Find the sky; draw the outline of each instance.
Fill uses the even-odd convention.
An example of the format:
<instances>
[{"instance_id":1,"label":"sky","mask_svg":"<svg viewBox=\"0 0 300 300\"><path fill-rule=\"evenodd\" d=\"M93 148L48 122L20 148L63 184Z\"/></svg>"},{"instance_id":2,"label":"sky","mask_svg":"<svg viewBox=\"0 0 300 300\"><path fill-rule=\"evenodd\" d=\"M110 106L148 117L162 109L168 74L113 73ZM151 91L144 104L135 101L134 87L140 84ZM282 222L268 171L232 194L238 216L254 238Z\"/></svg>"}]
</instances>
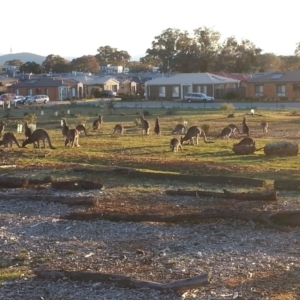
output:
<instances>
[{"instance_id":1,"label":"sky","mask_svg":"<svg viewBox=\"0 0 300 300\"><path fill-rule=\"evenodd\" d=\"M233 36L239 41L246 38L264 51L261 53L273 53L277 55L293 55L297 44L300 40L300 34L297 34L300 6L300 0L271 1L255 0L250 1L230 0L186 0L182 1L160 0L143 1L139 0L117 0L111 1L81 0L15 0L13 1L1 1L1 30L0 55L12 53L28 52L44 56L51 54L74 58L80 57L84 55L96 55L99 47L108 45L119 50L127 51L133 59L145 56L146 50L151 47L152 41L165 30L169 28L176 28L193 34L193 30L202 27L207 27L221 34L221 42L227 38Z\"/></svg>"}]
</instances>

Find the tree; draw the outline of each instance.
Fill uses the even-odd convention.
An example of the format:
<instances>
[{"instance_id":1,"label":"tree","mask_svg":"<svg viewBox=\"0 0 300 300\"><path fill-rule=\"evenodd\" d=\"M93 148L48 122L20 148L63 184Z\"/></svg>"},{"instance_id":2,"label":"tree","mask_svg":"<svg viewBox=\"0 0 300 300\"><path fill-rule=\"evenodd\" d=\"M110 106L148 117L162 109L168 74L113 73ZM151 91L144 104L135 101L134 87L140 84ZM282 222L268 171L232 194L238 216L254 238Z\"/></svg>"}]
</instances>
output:
<instances>
[{"instance_id":1,"label":"tree","mask_svg":"<svg viewBox=\"0 0 300 300\"><path fill-rule=\"evenodd\" d=\"M140 63L142 67L145 71L152 71L153 67L157 67L161 65L162 64L161 60L150 55L146 55L145 57L141 57L140 59Z\"/></svg>"},{"instance_id":2,"label":"tree","mask_svg":"<svg viewBox=\"0 0 300 300\"><path fill-rule=\"evenodd\" d=\"M58 55L51 54L47 56L45 60L42 64L43 67L45 68L46 72L50 72L51 71L55 73L57 73L68 72L70 69L70 62L62 57Z\"/></svg>"},{"instance_id":3,"label":"tree","mask_svg":"<svg viewBox=\"0 0 300 300\"><path fill-rule=\"evenodd\" d=\"M125 67L130 60L131 58L127 51L122 50L120 51L116 49L118 48L113 48L109 46L102 46L97 49L98 53L98 54L94 55L100 64L101 65L108 65L121 66Z\"/></svg>"},{"instance_id":4,"label":"tree","mask_svg":"<svg viewBox=\"0 0 300 300\"><path fill-rule=\"evenodd\" d=\"M282 59L278 56L272 53L265 53L257 56L257 58L255 66L255 71L262 72L271 71L269 70L276 71L282 70L282 68L284 63Z\"/></svg>"},{"instance_id":5,"label":"tree","mask_svg":"<svg viewBox=\"0 0 300 300\"><path fill-rule=\"evenodd\" d=\"M13 59L15 60L10 60L5 62L5 65L12 66L20 67L24 64L23 63L22 61L18 59Z\"/></svg>"},{"instance_id":6,"label":"tree","mask_svg":"<svg viewBox=\"0 0 300 300\"><path fill-rule=\"evenodd\" d=\"M300 43L299 41L296 45L295 52L294 50L294 55L300 57Z\"/></svg>"},{"instance_id":7,"label":"tree","mask_svg":"<svg viewBox=\"0 0 300 300\"><path fill-rule=\"evenodd\" d=\"M34 62L27 62L20 67L20 72L28 73L39 74L43 73L44 71L44 70L43 66Z\"/></svg>"},{"instance_id":8,"label":"tree","mask_svg":"<svg viewBox=\"0 0 300 300\"><path fill-rule=\"evenodd\" d=\"M99 63L95 56L91 55L86 55L72 60L70 64L71 64L71 66L72 70L76 71L89 72L94 73L98 73L99 71Z\"/></svg>"}]
</instances>

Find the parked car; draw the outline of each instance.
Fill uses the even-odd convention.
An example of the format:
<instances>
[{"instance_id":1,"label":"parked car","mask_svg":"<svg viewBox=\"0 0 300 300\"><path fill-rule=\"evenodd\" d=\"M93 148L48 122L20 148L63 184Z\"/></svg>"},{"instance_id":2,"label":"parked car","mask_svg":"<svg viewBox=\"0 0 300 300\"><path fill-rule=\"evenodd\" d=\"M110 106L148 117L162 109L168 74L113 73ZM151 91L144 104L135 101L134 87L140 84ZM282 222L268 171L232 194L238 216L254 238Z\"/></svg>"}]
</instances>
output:
<instances>
[{"instance_id":1,"label":"parked car","mask_svg":"<svg viewBox=\"0 0 300 300\"><path fill-rule=\"evenodd\" d=\"M110 98L118 96L116 95L118 94L114 91L110 90L103 90L101 93L101 97L105 97Z\"/></svg>"},{"instance_id":2,"label":"parked car","mask_svg":"<svg viewBox=\"0 0 300 300\"><path fill-rule=\"evenodd\" d=\"M5 101L3 102L11 101L11 100L16 98L17 95L13 93L4 93L6 94L2 94L0 97L0 101Z\"/></svg>"},{"instance_id":3,"label":"parked car","mask_svg":"<svg viewBox=\"0 0 300 300\"><path fill-rule=\"evenodd\" d=\"M43 103L47 104L45 103L49 102L49 97L46 95L37 95L33 96L27 99L26 102L27 104L31 104L35 103L39 104Z\"/></svg>"},{"instance_id":4,"label":"parked car","mask_svg":"<svg viewBox=\"0 0 300 300\"><path fill-rule=\"evenodd\" d=\"M12 104L16 103L19 99L21 99L25 97L21 95L16 95L14 98L10 99L11 104Z\"/></svg>"},{"instance_id":5,"label":"parked car","mask_svg":"<svg viewBox=\"0 0 300 300\"><path fill-rule=\"evenodd\" d=\"M16 103L17 105L21 104L25 104L25 103L29 97L30 98L32 97L30 96L23 96L23 97L16 99Z\"/></svg>"},{"instance_id":6,"label":"parked car","mask_svg":"<svg viewBox=\"0 0 300 300\"><path fill-rule=\"evenodd\" d=\"M184 100L187 100L189 102L212 102L214 101L214 97L208 96L206 94L202 93L188 93L184 96Z\"/></svg>"}]
</instances>

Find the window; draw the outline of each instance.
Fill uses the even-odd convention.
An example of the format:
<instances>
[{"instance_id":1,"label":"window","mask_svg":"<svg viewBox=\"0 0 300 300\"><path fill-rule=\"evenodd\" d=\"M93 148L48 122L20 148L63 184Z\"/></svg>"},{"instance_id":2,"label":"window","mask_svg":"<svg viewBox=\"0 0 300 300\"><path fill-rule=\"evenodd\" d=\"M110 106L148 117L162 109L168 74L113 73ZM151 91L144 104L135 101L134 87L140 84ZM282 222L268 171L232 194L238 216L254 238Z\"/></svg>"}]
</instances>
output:
<instances>
[{"instance_id":1,"label":"window","mask_svg":"<svg viewBox=\"0 0 300 300\"><path fill-rule=\"evenodd\" d=\"M207 86L202 86L201 88L201 92L205 94L207 94Z\"/></svg>"},{"instance_id":2,"label":"window","mask_svg":"<svg viewBox=\"0 0 300 300\"><path fill-rule=\"evenodd\" d=\"M285 95L285 85L277 85L277 96L280 97L285 97L286 93Z\"/></svg>"},{"instance_id":3,"label":"window","mask_svg":"<svg viewBox=\"0 0 300 300\"><path fill-rule=\"evenodd\" d=\"M256 85L255 88L255 96L258 97L263 97L263 92L264 94L263 89L263 85Z\"/></svg>"},{"instance_id":4,"label":"window","mask_svg":"<svg viewBox=\"0 0 300 300\"><path fill-rule=\"evenodd\" d=\"M172 97L179 97L179 86L173 86L172 89Z\"/></svg>"},{"instance_id":5,"label":"window","mask_svg":"<svg viewBox=\"0 0 300 300\"><path fill-rule=\"evenodd\" d=\"M19 89L14 89L13 92L14 94L19 95Z\"/></svg>"},{"instance_id":6,"label":"window","mask_svg":"<svg viewBox=\"0 0 300 300\"><path fill-rule=\"evenodd\" d=\"M27 89L27 94L28 96L32 96L32 89Z\"/></svg>"},{"instance_id":7,"label":"window","mask_svg":"<svg viewBox=\"0 0 300 300\"><path fill-rule=\"evenodd\" d=\"M48 90L49 89L45 88L45 95L48 95Z\"/></svg>"},{"instance_id":8,"label":"window","mask_svg":"<svg viewBox=\"0 0 300 300\"><path fill-rule=\"evenodd\" d=\"M165 86L160 86L159 89L159 97L166 97L166 91Z\"/></svg>"},{"instance_id":9,"label":"window","mask_svg":"<svg viewBox=\"0 0 300 300\"><path fill-rule=\"evenodd\" d=\"M281 73L275 73L277 74L273 74L271 77L271 79L275 80L278 79L279 79L285 74Z\"/></svg>"}]
</instances>

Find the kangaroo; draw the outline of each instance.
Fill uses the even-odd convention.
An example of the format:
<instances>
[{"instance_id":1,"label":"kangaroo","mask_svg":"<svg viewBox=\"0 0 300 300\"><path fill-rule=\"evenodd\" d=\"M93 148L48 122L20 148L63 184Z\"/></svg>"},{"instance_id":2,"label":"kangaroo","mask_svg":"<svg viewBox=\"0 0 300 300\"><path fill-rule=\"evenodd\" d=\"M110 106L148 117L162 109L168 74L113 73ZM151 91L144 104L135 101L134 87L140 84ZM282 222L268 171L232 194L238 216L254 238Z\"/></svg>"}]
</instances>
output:
<instances>
[{"instance_id":1,"label":"kangaroo","mask_svg":"<svg viewBox=\"0 0 300 300\"><path fill-rule=\"evenodd\" d=\"M248 137L244 138L240 141L241 142L234 144L238 146L243 145L251 146L255 146L255 142L252 138Z\"/></svg>"},{"instance_id":2,"label":"kangaroo","mask_svg":"<svg viewBox=\"0 0 300 300\"><path fill-rule=\"evenodd\" d=\"M225 139L229 139L233 133L233 131L231 127L228 126L224 128L221 132L219 136L220 138Z\"/></svg>"},{"instance_id":3,"label":"kangaroo","mask_svg":"<svg viewBox=\"0 0 300 300\"><path fill-rule=\"evenodd\" d=\"M234 124L229 124L228 127L230 127L232 130L232 134L233 132L234 137L236 137L236 133L241 134L238 127Z\"/></svg>"},{"instance_id":4,"label":"kangaroo","mask_svg":"<svg viewBox=\"0 0 300 300\"><path fill-rule=\"evenodd\" d=\"M113 134L118 133L123 134L124 133L124 129L122 125L120 124L116 124L114 128Z\"/></svg>"},{"instance_id":5,"label":"kangaroo","mask_svg":"<svg viewBox=\"0 0 300 300\"><path fill-rule=\"evenodd\" d=\"M182 124L177 124L175 127L175 128L172 133L174 135L178 135L185 134L186 132L186 127Z\"/></svg>"},{"instance_id":6,"label":"kangaroo","mask_svg":"<svg viewBox=\"0 0 300 300\"><path fill-rule=\"evenodd\" d=\"M81 124L80 124L76 126L76 130L80 133L79 134L83 132L85 135L86 137L87 135L87 134L85 126Z\"/></svg>"},{"instance_id":7,"label":"kangaroo","mask_svg":"<svg viewBox=\"0 0 300 300\"><path fill-rule=\"evenodd\" d=\"M45 140L47 140L50 148L52 149L56 149L57 148L53 147L49 136L47 132L45 130L41 129L36 129L30 136L29 138L23 141L22 146L23 148L27 146L25 145L32 144L37 144L37 147L40 148L40 141L43 141L44 147L45 149Z\"/></svg>"},{"instance_id":8,"label":"kangaroo","mask_svg":"<svg viewBox=\"0 0 300 300\"><path fill-rule=\"evenodd\" d=\"M205 143L215 143L211 141L207 141L207 139L205 133L200 127L196 126L191 126L188 130L184 137L181 137L181 145L183 145L183 142L188 141L190 141L194 146L194 138L196 138L196 143L198 146L198 137L201 136L202 136Z\"/></svg>"},{"instance_id":9,"label":"kangaroo","mask_svg":"<svg viewBox=\"0 0 300 300\"><path fill-rule=\"evenodd\" d=\"M28 125L28 121L26 121L24 122L25 136L27 138L29 138L32 132L31 131L30 127Z\"/></svg>"},{"instance_id":10,"label":"kangaroo","mask_svg":"<svg viewBox=\"0 0 300 300\"><path fill-rule=\"evenodd\" d=\"M182 146L180 142L177 138L172 138L170 141L170 148L172 152L178 152L178 149L182 150L181 151L183 150Z\"/></svg>"},{"instance_id":11,"label":"kangaroo","mask_svg":"<svg viewBox=\"0 0 300 300\"><path fill-rule=\"evenodd\" d=\"M154 129L154 133L158 135L160 135L161 131L160 133L160 128L159 119L157 116L156 119Z\"/></svg>"},{"instance_id":12,"label":"kangaroo","mask_svg":"<svg viewBox=\"0 0 300 300\"><path fill-rule=\"evenodd\" d=\"M101 127L101 126L103 123L103 116L99 114L98 117L98 119L94 121L92 126L93 130L93 131L97 130L99 131Z\"/></svg>"},{"instance_id":13,"label":"kangaroo","mask_svg":"<svg viewBox=\"0 0 300 300\"><path fill-rule=\"evenodd\" d=\"M6 127L7 125L2 119L0 122L0 137L1 137L5 129L5 125Z\"/></svg>"},{"instance_id":14,"label":"kangaroo","mask_svg":"<svg viewBox=\"0 0 300 300\"><path fill-rule=\"evenodd\" d=\"M143 115L139 118L141 119L142 135L144 135L144 133L147 135L149 135L150 128L150 124L144 117L144 115Z\"/></svg>"},{"instance_id":15,"label":"kangaroo","mask_svg":"<svg viewBox=\"0 0 300 300\"><path fill-rule=\"evenodd\" d=\"M69 127L67 123L66 118L64 118L62 119L63 123L62 128L62 133L63 137L66 137L67 135L67 133L69 129Z\"/></svg>"},{"instance_id":16,"label":"kangaroo","mask_svg":"<svg viewBox=\"0 0 300 300\"><path fill-rule=\"evenodd\" d=\"M8 148L8 146L12 147L12 143L15 142L16 145L20 148L21 148L21 146L13 133L9 132L8 132L3 135L2 141L0 141L0 145L2 145L6 148Z\"/></svg>"},{"instance_id":17,"label":"kangaroo","mask_svg":"<svg viewBox=\"0 0 300 300\"><path fill-rule=\"evenodd\" d=\"M69 129L67 133L65 143L65 147L67 146L71 146L73 148L74 146L79 147L79 131L76 129Z\"/></svg>"},{"instance_id":18,"label":"kangaroo","mask_svg":"<svg viewBox=\"0 0 300 300\"><path fill-rule=\"evenodd\" d=\"M250 132L249 128L246 122L246 118L244 116L242 123L242 132L248 136L249 136Z\"/></svg>"},{"instance_id":19,"label":"kangaroo","mask_svg":"<svg viewBox=\"0 0 300 300\"><path fill-rule=\"evenodd\" d=\"M266 121L262 121L264 122L261 122L261 125L263 133L267 133L268 131L268 123Z\"/></svg>"}]
</instances>

